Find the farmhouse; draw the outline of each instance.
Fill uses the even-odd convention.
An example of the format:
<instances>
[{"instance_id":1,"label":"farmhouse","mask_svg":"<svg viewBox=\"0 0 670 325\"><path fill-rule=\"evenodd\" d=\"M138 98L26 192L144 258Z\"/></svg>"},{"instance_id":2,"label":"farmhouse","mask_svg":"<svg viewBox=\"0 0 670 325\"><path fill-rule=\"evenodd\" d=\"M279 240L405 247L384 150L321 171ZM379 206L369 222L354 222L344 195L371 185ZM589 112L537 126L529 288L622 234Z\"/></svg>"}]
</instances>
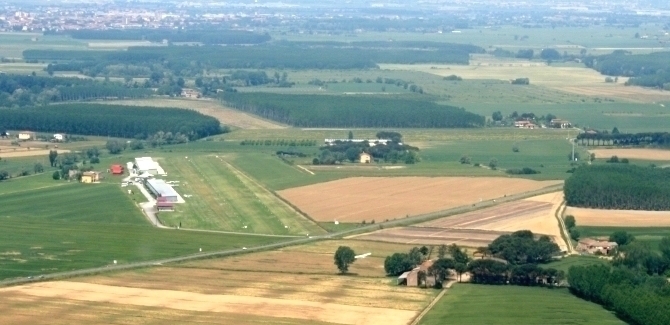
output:
<instances>
[{"instance_id":1,"label":"farmhouse","mask_svg":"<svg viewBox=\"0 0 670 325\"><path fill-rule=\"evenodd\" d=\"M137 167L138 173L149 173L153 175L161 175L166 174L159 164L150 157L140 157L135 159L135 166Z\"/></svg>"},{"instance_id":2,"label":"farmhouse","mask_svg":"<svg viewBox=\"0 0 670 325\"><path fill-rule=\"evenodd\" d=\"M398 277L398 284L404 284L410 287L418 287L424 285L428 287L433 287L436 283L436 277L428 274L428 269L433 265L434 261L430 260L427 260L417 267L410 271L404 273ZM425 274L425 280L423 277Z\"/></svg>"},{"instance_id":3,"label":"farmhouse","mask_svg":"<svg viewBox=\"0 0 670 325\"><path fill-rule=\"evenodd\" d=\"M577 246L577 250L587 253L592 254L598 254L608 255L610 252L618 247L617 242L601 241L590 238L583 238L585 239L580 239Z\"/></svg>"},{"instance_id":4,"label":"farmhouse","mask_svg":"<svg viewBox=\"0 0 670 325\"><path fill-rule=\"evenodd\" d=\"M360 156L360 163L370 163L371 161L371 155L367 153L361 153Z\"/></svg>"},{"instance_id":5,"label":"farmhouse","mask_svg":"<svg viewBox=\"0 0 670 325\"><path fill-rule=\"evenodd\" d=\"M54 134L53 136L53 140L57 142L61 142L64 141L65 136L62 134Z\"/></svg>"},{"instance_id":6,"label":"farmhouse","mask_svg":"<svg viewBox=\"0 0 670 325\"><path fill-rule=\"evenodd\" d=\"M86 172L82 173L81 179L81 183L94 183L99 182L101 177L99 172L91 171Z\"/></svg>"},{"instance_id":7,"label":"farmhouse","mask_svg":"<svg viewBox=\"0 0 670 325\"><path fill-rule=\"evenodd\" d=\"M572 126L570 122L566 120L558 119L552 119L549 124L550 124L551 127L556 128L560 128L564 129L565 128L569 128Z\"/></svg>"},{"instance_id":8,"label":"farmhouse","mask_svg":"<svg viewBox=\"0 0 670 325\"><path fill-rule=\"evenodd\" d=\"M28 140L35 139L35 133L30 131L21 131L23 132L19 132L18 137L19 140Z\"/></svg>"},{"instance_id":9,"label":"farmhouse","mask_svg":"<svg viewBox=\"0 0 670 325\"><path fill-rule=\"evenodd\" d=\"M199 98L201 97L201 93L198 91L194 89L183 88L181 95L182 97L191 98Z\"/></svg>"},{"instance_id":10,"label":"farmhouse","mask_svg":"<svg viewBox=\"0 0 670 325\"><path fill-rule=\"evenodd\" d=\"M120 165L116 164L110 167L111 173L115 175L120 175L124 174L124 167Z\"/></svg>"},{"instance_id":11,"label":"farmhouse","mask_svg":"<svg viewBox=\"0 0 670 325\"><path fill-rule=\"evenodd\" d=\"M514 122L514 126L518 128L533 129L537 128L535 127L537 126L530 121L526 120L520 120Z\"/></svg>"},{"instance_id":12,"label":"farmhouse","mask_svg":"<svg viewBox=\"0 0 670 325\"><path fill-rule=\"evenodd\" d=\"M173 189L171 185L167 184L164 180L158 179L149 179L145 182L146 186L157 199L162 202L177 202L179 198L178 193Z\"/></svg>"}]
</instances>

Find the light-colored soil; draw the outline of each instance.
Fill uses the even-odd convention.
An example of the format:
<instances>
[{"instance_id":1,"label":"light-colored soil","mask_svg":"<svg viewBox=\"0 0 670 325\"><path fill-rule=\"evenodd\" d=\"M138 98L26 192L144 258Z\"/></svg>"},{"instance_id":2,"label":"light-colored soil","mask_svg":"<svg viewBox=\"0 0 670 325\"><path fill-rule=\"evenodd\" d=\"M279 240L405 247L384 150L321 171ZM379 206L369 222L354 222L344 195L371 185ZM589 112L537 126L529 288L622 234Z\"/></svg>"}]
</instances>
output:
<instances>
[{"instance_id":1,"label":"light-colored soil","mask_svg":"<svg viewBox=\"0 0 670 325\"><path fill-rule=\"evenodd\" d=\"M279 191L279 195L286 199L317 221L363 222L381 221L439 211L514 194L526 192L561 183L561 181L537 181L513 178L489 177L439 177L435 178L423 177L356 177Z\"/></svg>"},{"instance_id":2,"label":"light-colored soil","mask_svg":"<svg viewBox=\"0 0 670 325\"><path fill-rule=\"evenodd\" d=\"M559 246L562 250L566 250L567 246L561 237L559 224L554 214L562 202L563 197L561 192L557 192L538 196L527 199L503 204L493 207L453 216L438 219L411 227L389 229L355 237L359 239L411 244L442 245L457 244L462 246L473 247L485 246L501 235L520 230L530 230L534 233L550 236Z\"/></svg>"},{"instance_id":3,"label":"light-colored soil","mask_svg":"<svg viewBox=\"0 0 670 325\"><path fill-rule=\"evenodd\" d=\"M5 158L29 157L36 156L45 156L49 154L50 150L46 149L32 149L28 150L28 147L6 147L0 146L0 157ZM59 154L70 152L69 150L56 149Z\"/></svg>"},{"instance_id":4,"label":"light-colored soil","mask_svg":"<svg viewBox=\"0 0 670 325\"><path fill-rule=\"evenodd\" d=\"M126 100L97 102L96 103L124 105L144 106L165 107L173 107L178 108L191 109L203 114L214 117L219 120L222 124L236 127L244 129L275 129L286 128L283 125L256 117L245 113L222 105L217 101L209 99L174 99L162 98L160 99Z\"/></svg>"},{"instance_id":5,"label":"light-colored soil","mask_svg":"<svg viewBox=\"0 0 670 325\"><path fill-rule=\"evenodd\" d=\"M613 156L617 156L619 159L623 158L645 160L649 160L670 161L670 150L656 149L634 148L620 148L616 149L593 149L588 151L595 154L596 158L600 158L607 159Z\"/></svg>"},{"instance_id":6,"label":"light-colored soil","mask_svg":"<svg viewBox=\"0 0 670 325\"><path fill-rule=\"evenodd\" d=\"M384 308L362 307L318 302L242 296L238 295L211 295L189 292L166 290L156 290L73 282L57 281L59 282L47 282L0 289L3 295L15 293L51 298L143 306L193 311L234 313L250 315L277 317L283 317L331 322L341 324L378 324L383 325L406 324L415 316L417 312Z\"/></svg>"},{"instance_id":7,"label":"light-colored soil","mask_svg":"<svg viewBox=\"0 0 670 325\"><path fill-rule=\"evenodd\" d=\"M565 215L573 215L578 226L591 226L614 227L670 227L670 211L644 211L622 210L614 210L592 209L569 207L565 210Z\"/></svg>"}]
</instances>

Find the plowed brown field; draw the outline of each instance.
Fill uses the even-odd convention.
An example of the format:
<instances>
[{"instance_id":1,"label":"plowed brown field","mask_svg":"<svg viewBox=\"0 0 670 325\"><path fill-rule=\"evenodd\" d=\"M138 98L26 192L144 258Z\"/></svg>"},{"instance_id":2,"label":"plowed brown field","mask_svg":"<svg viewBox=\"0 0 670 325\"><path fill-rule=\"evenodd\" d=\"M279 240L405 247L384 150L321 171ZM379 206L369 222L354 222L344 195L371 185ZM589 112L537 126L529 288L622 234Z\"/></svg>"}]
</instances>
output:
<instances>
[{"instance_id":1,"label":"plowed brown field","mask_svg":"<svg viewBox=\"0 0 670 325\"><path fill-rule=\"evenodd\" d=\"M595 154L596 158L603 158L601 159L611 158L612 156L616 156L620 159L623 158L645 160L649 160L670 161L670 150L655 149L635 148L631 148L629 149L595 149L589 150L589 152Z\"/></svg>"},{"instance_id":2,"label":"plowed brown field","mask_svg":"<svg viewBox=\"0 0 670 325\"><path fill-rule=\"evenodd\" d=\"M484 177L395 177L391 178L377 177L356 177L280 191L277 193L317 221L336 221L344 222L381 221L443 210L501 197L536 190L563 182L561 181L537 181L514 178Z\"/></svg>"}]
</instances>

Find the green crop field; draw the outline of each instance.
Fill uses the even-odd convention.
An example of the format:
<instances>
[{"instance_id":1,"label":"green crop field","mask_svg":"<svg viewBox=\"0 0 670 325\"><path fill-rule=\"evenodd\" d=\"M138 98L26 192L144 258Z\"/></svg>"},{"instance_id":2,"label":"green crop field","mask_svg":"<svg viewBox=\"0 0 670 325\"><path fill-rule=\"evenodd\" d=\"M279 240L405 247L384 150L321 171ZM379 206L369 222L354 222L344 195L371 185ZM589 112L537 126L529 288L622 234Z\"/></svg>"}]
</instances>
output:
<instances>
[{"instance_id":1,"label":"green crop field","mask_svg":"<svg viewBox=\"0 0 670 325\"><path fill-rule=\"evenodd\" d=\"M198 252L199 248L209 251L258 245L280 240L275 238L226 234L227 235L158 229L151 227L134 203L117 185L106 183L86 185L72 182L55 181L48 175L43 174L2 182L0 194L0 239L0 279L41 274L108 265L115 259L119 264L185 255Z\"/></svg>"},{"instance_id":2,"label":"green crop field","mask_svg":"<svg viewBox=\"0 0 670 325\"><path fill-rule=\"evenodd\" d=\"M490 324L503 325L507 324L518 325L554 324L559 325L592 325L625 324L611 313L600 306L580 299L572 295L565 289L553 289L529 287L462 284L456 284L450 289L445 294L419 323L423 325L444 325L453 324L486 325Z\"/></svg>"},{"instance_id":3,"label":"green crop field","mask_svg":"<svg viewBox=\"0 0 670 325\"><path fill-rule=\"evenodd\" d=\"M310 220L301 216L269 191L226 161L223 156L211 155L179 156L174 155L158 160L170 175L169 180L176 180L181 183L175 189L185 196L186 203L177 205L177 212L161 213L160 218L165 224L174 226L180 223L185 228L190 228L271 234L299 235L324 233L324 230Z\"/></svg>"},{"instance_id":4,"label":"green crop field","mask_svg":"<svg viewBox=\"0 0 670 325\"><path fill-rule=\"evenodd\" d=\"M658 227L602 227L578 226L578 229L582 238L589 237L608 237L616 231L625 231L635 236L636 240L644 243L654 250L658 250L658 245L663 237L670 236L670 228Z\"/></svg>"},{"instance_id":5,"label":"green crop field","mask_svg":"<svg viewBox=\"0 0 670 325\"><path fill-rule=\"evenodd\" d=\"M566 275L571 266L582 266L594 264L606 264L607 261L594 256L590 256L586 255L583 256L579 255L571 255L545 265L548 268L552 268L566 272Z\"/></svg>"}]
</instances>

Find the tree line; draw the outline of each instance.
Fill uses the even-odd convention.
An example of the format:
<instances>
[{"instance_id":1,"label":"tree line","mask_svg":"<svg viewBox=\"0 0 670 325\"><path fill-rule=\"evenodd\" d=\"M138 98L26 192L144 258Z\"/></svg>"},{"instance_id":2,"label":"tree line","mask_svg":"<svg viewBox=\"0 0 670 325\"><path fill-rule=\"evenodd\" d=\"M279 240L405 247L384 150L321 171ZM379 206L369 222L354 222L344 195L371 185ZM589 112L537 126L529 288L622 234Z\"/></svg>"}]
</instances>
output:
<instances>
[{"instance_id":1,"label":"tree line","mask_svg":"<svg viewBox=\"0 0 670 325\"><path fill-rule=\"evenodd\" d=\"M576 138L580 143L584 143L588 145L620 145L624 146L639 145L651 145L663 147L667 147L670 146L670 133L666 132L629 133L619 133L617 127L613 129L617 132L606 133L608 132L584 133L578 134Z\"/></svg>"},{"instance_id":2,"label":"tree line","mask_svg":"<svg viewBox=\"0 0 670 325\"><path fill-rule=\"evenodd\" d=\"M53 34L66 34L75 39L94 40L145 40L153 42L161 42L166 39L169 42L197 42L205 44L225 44L229 45L238 44L258 44L267 42L271 40L270 34L260 34L248 31L219 29L220 30L199 30L195 29L185 30L178 30L160 29L156 30L148 29L121 29L100 30L82 29L80 30L70 30Z\"/></svg>"},{"instance_id":3,"label":"tree line","mask_svg":"<svg viewBox=\"0 0 670 325\"><path fill-rule=\"evenodd\" d=\"M8 129L21 130L29 130L43 132L58 132L75 134L120 137L127 138L147 139L161 132L185 135L190 141L227 131L215 118L201 114L195 111L175 108L161 108L95 104L62 104L48 107L28 107L20 109L5 109L1 111L3 127Z\"/></svg>"},{"instance_id":4,"label":"tree line","mask_svg":"<svg viewBox=\"0 0 670 325\"><path fill-rule=\"evenodd\" d=\"M658 250L653 250L648 246L635 240L635 238L624 231L617 231L610 236L610 241L615 241L620 245L612 254L614 258L610 264L602 264L583 266L572 266L567 273L571 292L577 296L602 305L630 324L641 325L653 325L670 324L670 284L667 280L668 270L670 270L670 237L664 237L658 245Z\"/></svg>"},{"instance_id":5,"label":"tree line","mask_svg":"<svg viewBox=\"0 0 670 325\"><path fill-rule=\"evenodd\" d=\"M617 50L610 54L597 56L589 56L584 61L586 66L594 69L605 75L612 76L623 76L632 77L625 83L628 85L636 85L640 86L661 88L670 90L670 52L657 52L646 54L638 54L634 55L627 51Z\"/></svg>"},{"instance_id":6,"label":"tree line","mask_svg":"<svg viewBox=\"0 0 670 325\"><path fill-rule=\"evenodd\" d=\"M576 169L565 182L564 193L567 204L571 206L604 209L655 210L670 210L670 170L637 166L625 164L607 165L600 165L582 166Z\"/></svg>"},{"instance_id":7,"label":"tree line","mask_svg":"<svg viewBox=\"0 0 670 325\"><path fill-rule=\"evenodd\" d=\"M356 127L383 128L387 127L404 128L434 128L479 127L483 126L485 121L484 117L453 106L439 105L432 101L369 96L292 95L263 93L224 93L220 98L228 105L239 110L254 114L272 120L298 127Z\"/></svg>"},{"instance_id":8,"label":"tree line","mask_svg":"<svg viewBox=\"0 0 670 325\"><path fill-rule=\"evenodd\" d=\"M54 78L29 75L6 75L0 75L0 107L20 107L36 105L43 105L54 102L59 102L73 100L82 100L112 98L116 99L143 98L151 96L154 92L150 89L144 89L127 87L120 83L108 82L102 82L88 79L76 78Z\"/></svg>"},{"instance_id":9,"label":"tree line","mask_svg":"<svg viewBox=\"0 0 670 325\"><path fill-rule=\"evenodd\" d=\"M205 69L265 69L269 68L286 69L359 69L378 68L377 63L396 63L403 64L426 63L437 63L468 64L470 53L480 53L482 49L474 46L453 44L445 45L431 44L430 48L415 47L412 42L399 44L392 42L364 42L351 44L345 43L315 45L310 43L279 42L270 44L263 44L252 46L218 46L214 45L194 46L140 47L131 47L126 51L74 51L52 50L27 50L23 52L24 59L53 62L49 71L78 71L90 76L92 72L114 71L108 67L128 65L139 71L159 68L171 71L176 74L185 73L192 75L200 74Z\"/></svg>"}]
</instances>

